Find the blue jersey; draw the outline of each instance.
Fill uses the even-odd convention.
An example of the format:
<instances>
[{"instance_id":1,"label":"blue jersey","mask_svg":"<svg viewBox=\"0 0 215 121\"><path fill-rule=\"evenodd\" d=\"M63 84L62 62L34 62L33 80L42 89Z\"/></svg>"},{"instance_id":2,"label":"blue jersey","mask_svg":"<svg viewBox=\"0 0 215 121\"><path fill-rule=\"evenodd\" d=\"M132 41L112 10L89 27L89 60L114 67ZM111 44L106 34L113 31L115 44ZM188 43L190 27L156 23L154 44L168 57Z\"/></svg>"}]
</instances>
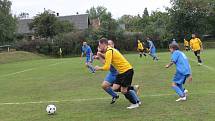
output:
<instances>
[{"instance_id":1,"label":"blue jersey","mask_svg":"<svg viewBox=\"0 0 215 121\"><path fill-rule=\"evenodd\" d=\"M153 49L155 49L155 47L152 41L150 39L149 41L149 46L150 50Z\"/></svg>"},{"instance_id":2,"label":"blue jersey","mask_svg":"<svg viewBox=\"0 0 215 121\"><path fill-rule=\"evenodd\" d=\"M171 61L175 63L176 67L176 73L181 73L179 74L186 75L191 74L191 68L188 60L185 54L182 52L178 50L176 50L172 53L171 60Z\"/></svg>"},{"instance_id":3,"label":"blue jersey","mask_svg":"<svg viewBox=\"0 0 215 121\"><path fill-rule=\"evenodd\" d=\"M86 45L84 46L82 46L82 52L86 54L86 57L90 57L90 55L92 52L91 48L89 47L91 46Z\"/></svg>"}]
</instances>

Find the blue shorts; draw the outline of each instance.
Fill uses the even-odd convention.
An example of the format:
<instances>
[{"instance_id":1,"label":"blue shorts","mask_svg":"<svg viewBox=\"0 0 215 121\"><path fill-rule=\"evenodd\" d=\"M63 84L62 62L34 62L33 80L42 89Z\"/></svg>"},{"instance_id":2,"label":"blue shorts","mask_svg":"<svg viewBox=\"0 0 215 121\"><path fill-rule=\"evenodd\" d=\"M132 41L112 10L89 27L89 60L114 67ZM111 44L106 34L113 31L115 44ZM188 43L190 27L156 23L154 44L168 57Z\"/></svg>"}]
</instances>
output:
<instances>
[{"instance_id":1,"label":"blue shorts","mask_svg":"<svg viewBox=\"0 0 215 121\"><path fill-rule=\"evenodd\" d=\"M189 74L185 75L178 73L177 72L173 78L172 82L175 82L177 84L184 84L186 80L190 75Z\"/></svg>"},{"instance_id":2,"label":"blue shorts","mask_svg":"<svg viewBox=\"0 0 215 121\"><path fill-rule=\"evenodd\" d=\"M91 62L90 60L90 56L86 56L86 61L84 62L89 63L89 62L92 63L93 61L93 57L91 57Z\"/></svg>"},{"instance_id":3,"label":"blue shorts","mask_svg":"<svg viewBox=\"0 0 215 121\"><path fill-rule=\"evenodd\" d=\"M153 47L150 51L150 52L153 56L156 52L156 49L154 48Z\"/></svg>"},{"instance_id":4,"label":"blue shorts","mask_svg":"<svg viewBox=\"0 0 215 121\"><path fill-rule=\"evenodd\" d=\"M116 79L116 75L115 75L110 72L106 75L106 76L104 80L110 83L111 84L113 84L114 83Z\"/></svg>"}]
</instances>

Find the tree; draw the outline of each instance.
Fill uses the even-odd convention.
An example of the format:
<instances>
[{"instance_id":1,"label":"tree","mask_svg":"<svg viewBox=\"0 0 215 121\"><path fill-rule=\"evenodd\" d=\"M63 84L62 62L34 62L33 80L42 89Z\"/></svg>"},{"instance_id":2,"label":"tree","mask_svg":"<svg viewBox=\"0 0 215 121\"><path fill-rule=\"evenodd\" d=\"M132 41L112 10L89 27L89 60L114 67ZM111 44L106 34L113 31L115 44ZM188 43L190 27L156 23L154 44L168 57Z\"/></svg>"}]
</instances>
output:
<instances>
[{"instance_id":1,"label":"tree","mask_svg":"<svg viewBox=\"0 0 215 121\"><path fill-rule=\"evenodd\" d=\"M91 19L95 19L100 17L102 14L107 13L107 8L106 8L102 6L97 6L99 7L94 8L96 7L93 7L86 11L86 13L90 14L89 15L90 20Z\"/></svg>"},{"instance_id":2,"label":"tree","mask_svg":"<svg viewBox=\"0 0 215 121\"><path fill-rule=\"evenodd\" d=\"M42 13L38 15L34 18L32 23L29 24L29 28L34 30L36 35L39 36L47 38L49 37L52 38L56 35L61 33L68 32L72 31L74 28L72 24L70 22L66 21L59 21L55 15L53 11L47 10Z\"/></svg>"},{"instance_id":3,"label":"tree","mask_svg":"<svg viewBox=\"0 0 215 121\"><path fill-rule=\"evenodd\" d=\"M115 19L112 18L112 14L109 12L107 12L107 8L106 8L102 6L98 6L97 8L93 7L88 10L87 11L88 15L89 13L89 18L92 19L97 19L95 18L99 19L100 23L100 26L98 30L92 30L93 33L91 34L97 34L92 36L96 37L95 36L99 37L95 39L98 39L102 37L110 38L114 39L116 35L116 32L118 28L118 24Z\"/></svg>"},{"instance_id":4,"label":"tree","mask_svg":"<svg viewBox=\"0 0 215 121\"><path fill-rule=\"evenodd\" d=\"M201 33L199 34L205 33L207 26L205 23L206 23L206 19L208 12L208 8L209 8L207 0L171 0L172 7L169 11L172 21L171 22L173 26L175 35L179 35L180 36L184 34L185 33Z\"/></svg>"},{"instance_id":5,"label":"tree","mask_svg":"<svg viewBox=\"0 0 215 121\"><path fill-rule=\"evenodd\" d=\"M215 35L215 27L214 29L215 23L215 1L213 0L211 0L207 3L209 3L209 12L207 16L207 23L209 27L208 26L208 30L209 28L208 33Z\"/></svg>"},{"instance_id":6,"label":"tree","mask_svg":"<svg viewBox=\"0 0 215 121\"><path fill-rule=\"evenodd\" d=\"M3 43L7 43L13 40L15 31L16 31L16 18L12 16L11 11L11 7L12 3L10 1L6 0L0 0L0 42Z\"/></svg>"}]
</instances>

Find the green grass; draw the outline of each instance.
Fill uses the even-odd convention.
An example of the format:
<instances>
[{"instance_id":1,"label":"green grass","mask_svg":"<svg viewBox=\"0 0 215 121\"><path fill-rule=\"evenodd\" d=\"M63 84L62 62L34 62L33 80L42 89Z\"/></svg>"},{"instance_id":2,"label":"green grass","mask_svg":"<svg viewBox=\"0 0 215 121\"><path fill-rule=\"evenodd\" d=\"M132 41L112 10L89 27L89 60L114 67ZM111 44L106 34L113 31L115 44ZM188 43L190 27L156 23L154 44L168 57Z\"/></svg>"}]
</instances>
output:
<instances>
[{"instance_id":1,"label":"green grass","mask_svg":"<svg viewBox=\"0 0 215 121\"><path fill-rule=\"evenodd\" d=\"M45 58L46 57L38 54L34 54L29 52L19 51L15 51L13 52L6 52L0 53L0 64L6 63L10 63L19 61L32 60Z\"/></svg>"},{"instance_id":2,"label":"green grass","mask_svg":"<svg viewBox=\"0 0 215 121\"><path fill-rule=\"evenodd\" d=\"M79 58L53 59L40 59L7 63L5 64L0 64L0 121L174 121L213 121L215 116L215 102L214 104L215 96L215 68L214 57L215 50L206 50L202 53L203 63L211 68L209 69L204 66L198 66L196 62L190 61L193 74L193 81L191 84L187 83L186 86L190 94L186 102L174 102L177 97L171 87L171 80L175 71L175 66L169 69L163 68L170 61L170 53L165 52L161 53L157 53L160 59L158 62L153 62L149 56L145 58L139 58L137 54L127 54L126 57L134 67L135 72L133 80L133 84L139 84L141 87L141 99L143 103L139 108L132 110L125 109L130 103L120 94L119 100L117 100L116 104L110 105L111 97L106 94L100 87L104 77L107 72L96 72L96 74L91 74L84 66L84 58L81 62ZM15 104L7 105L2 103L10 103L37 102L40 101L61 101L59 102L53 102L57 107L57 111L56 115L47 115L45 109L47 104L52 104L52 102L43 102L34 104L30 103L24 104ZM192 52L186 52L186 54L190 59L197 60ZM90 99L88 100L77 100L79 99ZM97 61L95 64L99 64Z\"/></svg>"}]
</instances>

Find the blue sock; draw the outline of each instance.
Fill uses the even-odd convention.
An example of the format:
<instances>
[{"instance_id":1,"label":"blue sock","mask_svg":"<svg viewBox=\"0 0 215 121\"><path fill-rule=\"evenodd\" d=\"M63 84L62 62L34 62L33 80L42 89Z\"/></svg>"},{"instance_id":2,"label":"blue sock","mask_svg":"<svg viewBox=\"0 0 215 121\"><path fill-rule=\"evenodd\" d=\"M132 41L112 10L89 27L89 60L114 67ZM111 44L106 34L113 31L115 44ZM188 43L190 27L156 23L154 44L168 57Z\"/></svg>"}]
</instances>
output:
<instances>
[{"instance_id":1,"label":"blue sock","mask_svg":"<svg viewBox=\"0 0 215 121\"><path fill-rule=\"evenodd\" d=\"M132 96L135 101L137 102L141 101L140 100L135 91L133 90L129 90L129 92Z\"/></svg>"},{"instance_id":2,"label":"blue sock","mask_svg":"<svg viewBox=\"0 0 215 121\"><path fill-rule=\"evenodd\" d=\"M110 86L109 88L105 89L106 92L113 97L116 97L117 95L112 89Z\"/></svg>"},{"instance_id":3,"label":"blue sock","mask_svg":"<svg viewBox=\"0 0 215 121\"><path fill-rule=\"evenodd\" d=\"M177 86L172 86L172 89L176 91L175 92L181 97L184 97L184 92Z\"/></svg>"},{"instance_id":4,"label":"blue sock","mask_svg":"<svg viewBox=\"0 0 215 121\"><path fill-rule=\"evenodd\" d=\"M182 91L183 93L185 89L185 87L184 89L183 84L177 84L177 85Z\"/></svg>"}]
</instances>

